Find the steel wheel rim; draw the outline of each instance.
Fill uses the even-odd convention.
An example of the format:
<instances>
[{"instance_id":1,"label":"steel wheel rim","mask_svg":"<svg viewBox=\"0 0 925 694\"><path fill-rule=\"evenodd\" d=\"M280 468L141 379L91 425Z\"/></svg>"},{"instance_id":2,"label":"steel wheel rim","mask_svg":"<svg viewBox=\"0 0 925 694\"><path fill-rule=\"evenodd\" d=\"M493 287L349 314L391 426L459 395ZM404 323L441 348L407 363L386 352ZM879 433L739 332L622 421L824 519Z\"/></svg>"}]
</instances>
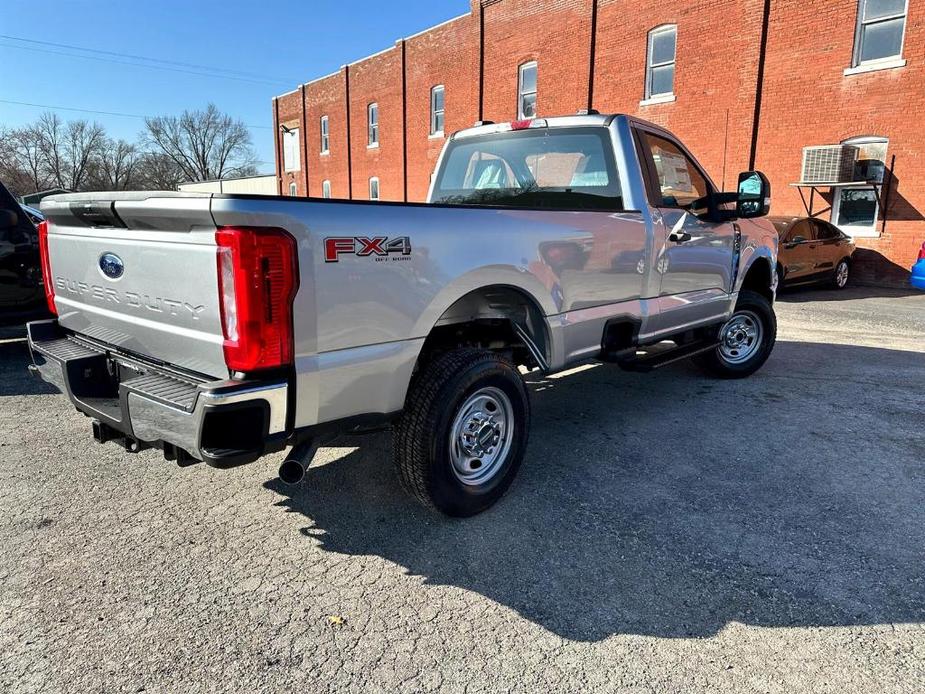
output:
<instances>
[{"instance_id":1,"label":"steel wheel rim","mask_svg":"<svg viewBox=\"0 0 925 694\"><path fill-rule=\"evenodd\" d=\"M749 360L759 349L762 341L763 331L763 325L758 315L751 311L746 310L735 313L732 317L723 327L720 333L720 345L718 349L721 358L729 364L740 364Z\"/></svg>"},{"instance_id":2,"label":"steel wheel rim","mask_svg":"<svg viewBox=\"0 0 925 694\"><path fill-rule=\"evenodd\" d=\"M513 439L514 413L510 398L498 387L484 387L469 396L459 409L450 428L449 447L453 473L459 481L468 486L483 485L495 476L506 458L511 447Z\"/></svg>"},{"instance_id":3,"label":"steel wheel rim","mask_svg":"<svg viewBox=\"0 0 925 694\"><path fill-rule=\"evenodd\" d=\"M849 269L847 263L841 262L838 267L836 273L836 282L839 287L844 287L847 283L849 273Z\"/></svg>"}]
</instances>

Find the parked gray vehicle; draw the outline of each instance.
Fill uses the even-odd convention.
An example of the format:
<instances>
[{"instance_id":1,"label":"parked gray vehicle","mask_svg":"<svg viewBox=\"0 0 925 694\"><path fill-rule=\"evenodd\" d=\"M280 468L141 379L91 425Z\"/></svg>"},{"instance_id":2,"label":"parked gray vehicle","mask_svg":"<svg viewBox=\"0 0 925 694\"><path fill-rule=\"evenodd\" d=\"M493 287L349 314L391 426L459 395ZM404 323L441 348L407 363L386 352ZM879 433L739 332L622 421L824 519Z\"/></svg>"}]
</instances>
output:
<instances>
[{"instance_id":1,"label":"parked gray vehicle","mask_svg":"<svg viewBox=\"0 0 925 694\"><path fill-rule=\"evenodd\" d=\"M47 232L41 238L57 318L28 325L35 372L67 394L77 409L90 417L96 440L118 442L131 452L157 446L169 460L231 468L293 445L279 472L284 481L298 482L316 447L334 434L393 426L395 466L406 489L421 502L452 516L470 516L492 505L509 487L525 454L531 409L522 374L528 369L556 373L593 358L643 372L692 356L708 373L727 378L747 377L764 363L774 346L777 233L764 217L771 199L767 179L758 172L743 172L737 193L721 193L686 148L667 131L635 118L592 114L475 127L450 137L440 158L426 205L255 196L164 193L86 193L46 197Z\"/></svg>"}]
</instances>

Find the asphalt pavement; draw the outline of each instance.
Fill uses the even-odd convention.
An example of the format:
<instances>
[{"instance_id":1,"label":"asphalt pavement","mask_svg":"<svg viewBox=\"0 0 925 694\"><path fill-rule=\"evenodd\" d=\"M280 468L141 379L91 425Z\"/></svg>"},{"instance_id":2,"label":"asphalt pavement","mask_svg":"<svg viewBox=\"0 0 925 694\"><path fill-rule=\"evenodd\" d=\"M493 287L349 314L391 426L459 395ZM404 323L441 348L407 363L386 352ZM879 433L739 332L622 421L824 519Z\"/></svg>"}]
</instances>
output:
<instances>
[{"instance_id":1,"label":"asphalt pavement","mask_svg":"<svg viewBox=\"0 0 925 694\"><path fill-rule=\"evenodd\" d=\"M18 330L0 332L0 692L788 692L924 692L925 670L925 293L858 288L784 293L778 302L779 342L767 366L747 381L711 381L686 363L643 375L594 364L552 377L531 377L534 423L525 463L511 491L494 509L471 520L449 520L420 508L403 494L391 467L388 433L342 439L320 452L301 487L286 487L275 476L282 453L240 469L178 468L151 450L134 456L91 440L89 422L51 388L27 375L27 352Z\"/></svg>"}]
</instances>

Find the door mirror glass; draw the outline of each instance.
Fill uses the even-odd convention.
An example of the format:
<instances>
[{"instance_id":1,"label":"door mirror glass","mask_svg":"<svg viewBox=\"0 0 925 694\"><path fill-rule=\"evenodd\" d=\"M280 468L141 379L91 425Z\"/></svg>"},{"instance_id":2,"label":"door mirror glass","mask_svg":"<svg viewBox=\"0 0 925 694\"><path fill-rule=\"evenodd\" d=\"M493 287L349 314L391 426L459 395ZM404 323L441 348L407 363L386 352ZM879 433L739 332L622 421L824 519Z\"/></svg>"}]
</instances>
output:
<instances>
[{"instance_id":1,"label":"door mirror glass","mask_svg":"<svg viewBox=\"0 0 925 694\"><path fill-rule=\"evenodd\" d=\"M736 210L738 218L753 218L767 215L770 208L770 184L766 176L758 171L746 171L739 174L737 194Z\"/></svg>"}]
</instances>

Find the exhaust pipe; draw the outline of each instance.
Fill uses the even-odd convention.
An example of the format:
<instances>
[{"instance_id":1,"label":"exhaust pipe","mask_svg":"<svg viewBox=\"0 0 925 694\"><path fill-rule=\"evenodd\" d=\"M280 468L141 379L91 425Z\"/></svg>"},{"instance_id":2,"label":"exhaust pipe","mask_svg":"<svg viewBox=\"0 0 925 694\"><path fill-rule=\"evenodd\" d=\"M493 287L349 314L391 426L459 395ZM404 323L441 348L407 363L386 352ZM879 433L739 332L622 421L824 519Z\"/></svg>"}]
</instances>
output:
<instances>
[{"instance_id":1,"label":"exhaust pipe","mask_svg":"<svg viewBox=\"0 0 925 694\"><path fill-rule=\"evenodd\" d=\"M286 458L280 466L278 474L281 481L288 485L296 485L301 482L317 450L319 445L316 439L309 439L298 444L292 448Z\"/></svg>"}]
</instances>

